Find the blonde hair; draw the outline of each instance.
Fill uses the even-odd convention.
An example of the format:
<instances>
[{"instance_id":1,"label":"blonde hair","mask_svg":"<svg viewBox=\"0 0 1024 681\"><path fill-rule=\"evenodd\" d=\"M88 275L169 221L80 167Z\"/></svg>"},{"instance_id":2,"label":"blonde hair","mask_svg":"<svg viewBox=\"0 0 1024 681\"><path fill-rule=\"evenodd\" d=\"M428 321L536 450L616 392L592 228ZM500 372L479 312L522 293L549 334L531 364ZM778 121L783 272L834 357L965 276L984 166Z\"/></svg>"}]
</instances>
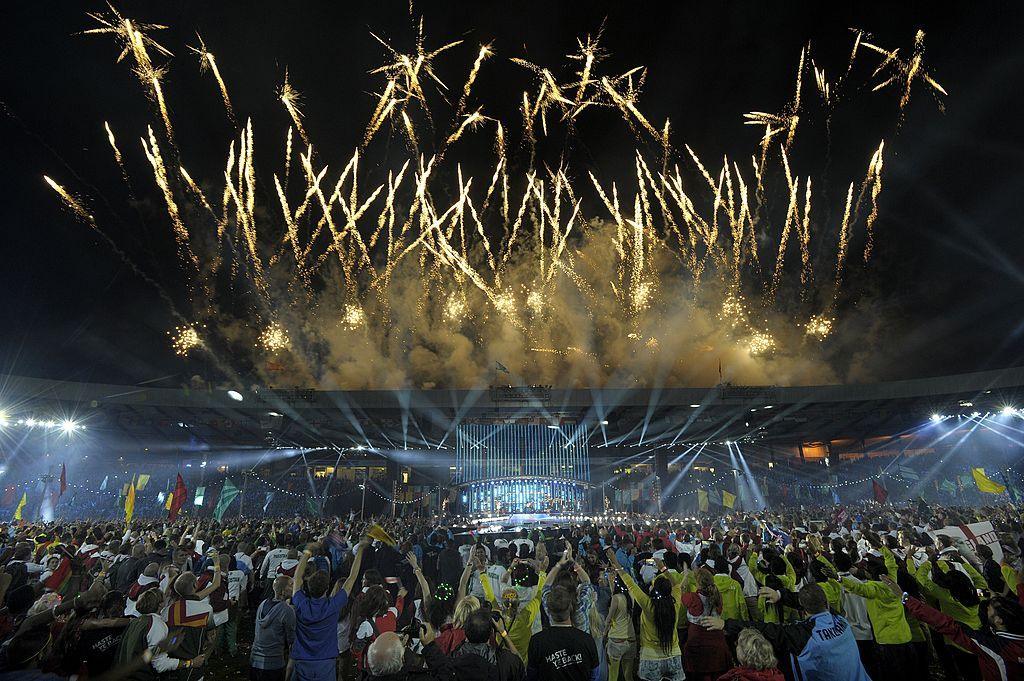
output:
<instances>
[{"instance_id":1,"label":"blonde hair","mask_svg":"<svg viewBox=\"0 0 1024 681\"><path fill-rule=\"evenodd\" d=\"M759 670L768 670L776 668L778 664L771 645L759 631L751 628L744 628L739 635L736 650L736 656L741 666Z\"/></svg>"},{"instance_id":2,"label":"blonde hair","mask_svg":"<svg viewBox=\"0 0 1024 681\"><path fill-rule=\"evenodd\" d=\"M456 604L453 616L453 623L455 627L462 628L470 615L482 606L478 598L474 596L466 596Z\"/></svg>"}]
</instances>

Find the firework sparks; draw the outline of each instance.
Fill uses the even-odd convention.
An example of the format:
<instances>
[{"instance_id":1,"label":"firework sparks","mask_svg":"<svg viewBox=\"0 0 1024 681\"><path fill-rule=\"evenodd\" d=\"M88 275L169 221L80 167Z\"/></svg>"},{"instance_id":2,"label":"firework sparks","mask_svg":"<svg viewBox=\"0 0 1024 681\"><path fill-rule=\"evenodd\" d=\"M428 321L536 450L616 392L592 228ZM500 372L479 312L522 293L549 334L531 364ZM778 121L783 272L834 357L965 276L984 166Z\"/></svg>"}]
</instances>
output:
<instances>
[{"instance_id":1,"label":"firework sparks","mask_svg":"<svg viewBox=\"0 0 1024 681\"><path fill-rule=\"evenodd\" d=\"M915 82L921 80L933 95L940 109L943 110L943 102L937 97L949 95L926 69L924 60L925 52L925 33L919 29L915 35L910 60L904 60L898 55L899 50L888 50L870 42L862 41L861 46L883 55L883 59L875 71L875 75L881 76L882 80L873 87L872 91L878 91L891 85L897 86L900 91L899 109L902 112L910 101L911 92Z\"/></svg>"},{"instance_id":2,"label":"firework sparks","mask_svg":"<svg viewBox=\"0 0 1024 681\"><path fill-rule=\"evenodd\" d=\"M171 346L176 355L183 357L187 356L193 351L203 346L202 340L196 327L189 325L176 327L173 331L167 332L171 339Z\"/></svg>"},{"instance_id":3,"label":"firework sparks","mask_svg":"<svg viewBox=\"0 0 1024 681\"><path fill-rule=\"evenodd\" d=\"M834 322L833 318L823 314L819 314L812 317L805 326L805 334L818 340L823 340L829 337L832 331Z\"/></svg>"},{"instance_id":4,"label":"firework sparks","mask_svg":"<svg viewBox=\"0 0 1024 681\"><path fill-rule=\"evenodd\" d=\"M343 327L347 329L352 330L365 327L367 320L364 310L358 304L350 303L344 306L343 312L340 320Z\"/></svg>"},{"instance_id":5,"label":"firework sparks","mask_svg":"<svg viewBox=\"0 0 1024 681\"><path fill-rule=\"evenodd\" d=\"M180 161L161 84L164 69L153 64L148 54L171 55L147 34L163 27L135 22L113 13L92 16L101 26L86 32L115 35L161 118L168 137L158 140L151 126L141 143L187 274L210 295L254 294L264 310L301 310L302 338L348 358L355 351L349 334L344 348L331 344L332 333L365 329L381 358L410 372L408 348L485 347L498 338L519 348L552 354L550 370L566 369L576 356L602 357L602 367L635 360L647 351L680 353L679 331L701 314L718 335L700 344L742 348L752 357L785 356L794 330L820 341L833 333L847 253L863 229L865 262L871 257L882 185L882 144L877 148L858 190L850 183L841 225L823 225L828 185L791 166L787 151L799 130L815 130L801 121L803 77L809 71L829 112L839 101L837 91L846 75L831 83L806 46L801 50L792 97L779 113L749 112L745 123L765 127L747 165L727 158L707 163L682 141L673 144L668 121L657 129L639 103L646 70L639 66L618 75L603 74L599 35L579 40L568 73L515 58L536 80L522 92L523 143L506 139L508 124L483 115L484 106L469 102L493 50L485 43L466 59L468 74L453 106L433 62L462 41L427 50L420 21L414 49L403 54L378 37L390 55L384 65L370 72L382 78L360 146L346 162L329 164L314 155L298 95L286 70L278 95L291 120L285 139L284 169L267 178L273 204L259 205L256 142L250 120L229 145L221 183L190 176ZM566 160L553 168L536 162L556 126L575 134L577 118L592 109L614 113L643 147L654 141L655 153L635 152L635 178L602 184ZM924 70L923 33L915 41L915 56L904 62L857 33L851 63L859 47L885 53L878 74L899 71L906 98L911 83L921 80L945 94ZM463 171L480 165L449 157L473 145L456 143L485 122L495 124L494 159L482 180ZM197 298L173 336L172 348L183 355L202 345L197 323L223 313ZM836 257L831 304L815 314L814 256L820 251ZM384 129L408 141L409 155L391 167L369 145ZM260 331L255 346L271 353L288 349L293 339L277 321ZM201 37L191 50L215 77L229 117L235 115L215 58ZM62 202L83 221L100 231L83 201L47 177ZM438 124L427 101L443 97L454 114L448 127ZM297 179L289 187L294 130L304 142L297 155ZM125 167L110 126L104 125L116 161ZM216 239L203 237L203 221L215 220ZM608 358L616 347L630 347L627 357ZM828 233L839 233L836 245L825 240ZM375 365L380 375L400 375ZM590 177L578 186L570 178Z\"/></svg>"},{"instance_id":6,"label":"firework sparks","mask_svg":"<svg viewBox=\"0 0 1024 681\"><path fill-rule=\"evenodd\" d=\"M232 123L236 123L235 115L227 89L226 85L221 75L216 62L215 57L207 48L201 36L197 32L197 38L199 42L199 47L190 47L188 48L200 58L200 73L210 70L214 76L219 88L225 107L227 113Z\"/></svg>"},{"instance_id":7,"label":"firework sparks","mask_svg":"<svg viewBox=\"0 0 1024 681\"><path fill-rule=\"evenodd\" d=\"M760 357L769 355L775 352L777 345L775 338L769 333L765 331L755 331L745 340L748 351L752 357Z\"/></svg>"},{"instance_id":8,"label":"firework sparks","mask_svg":"<svg viewBox=\"0 0 1024 681\"><path fill-rule=\"evenodd\" d=\"M290 337L286 329L279 322L271 322L260 334L258 340L258 346L269 352L278 352L286 350L290 347Z\"/></svg>"},{"instance_id":9,"label":"firework sparks","mask_svg":"<svg viewBox=\"0 0 1024 681\"><path fill-rule=\"evenodd\" d=\"M303 115L299 107L301 97L297 90L292 86L288 79L288 73L286 69L284 80L279 91L279 99L285 107L301 137L306 144L310 144L309 138L302 123Z\"/></svg>"}]
</instances>

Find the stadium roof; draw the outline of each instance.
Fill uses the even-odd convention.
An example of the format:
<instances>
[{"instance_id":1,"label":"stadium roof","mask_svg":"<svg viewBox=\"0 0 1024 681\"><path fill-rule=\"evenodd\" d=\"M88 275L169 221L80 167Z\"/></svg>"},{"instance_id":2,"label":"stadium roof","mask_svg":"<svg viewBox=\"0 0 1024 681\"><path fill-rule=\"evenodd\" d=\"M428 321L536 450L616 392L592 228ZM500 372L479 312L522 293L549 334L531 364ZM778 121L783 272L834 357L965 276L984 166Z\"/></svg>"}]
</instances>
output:
<instances>
[{"instance_id":1,"label":"stadium roof","mask_svg":"<svg viewBox=\"0 0 1024 681\"><path fill-rule=\"evenodd\" d=\"M599 456L602 447L652 446L710 441L738 441L786 444L843 439L861 439L898 434L926 422L931 414L971 416L1024 405L1024 367L994 371L872 384L792 387L720 385L708 388L627 389L621 388L563 390L546 386L485 388L476 390L323 391L300 389L129 386L59 381L0 375L0 424L6 432L0 442L9 444L17 430L41 433L67 423L84 426L92 439L109 451L134 451L153 445L164 451L235 449L280 446L311 448L430 449L454 446L453 427L468 420L590 423L592 453Z\"/></svg>"}]
</instances>

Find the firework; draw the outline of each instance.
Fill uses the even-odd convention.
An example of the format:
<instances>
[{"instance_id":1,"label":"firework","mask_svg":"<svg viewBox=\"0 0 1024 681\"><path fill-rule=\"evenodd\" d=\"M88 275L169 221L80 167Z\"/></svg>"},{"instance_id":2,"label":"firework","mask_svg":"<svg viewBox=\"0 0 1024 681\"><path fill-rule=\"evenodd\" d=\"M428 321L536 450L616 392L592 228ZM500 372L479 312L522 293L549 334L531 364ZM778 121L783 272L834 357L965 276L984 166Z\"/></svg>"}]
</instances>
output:
<instances>
[{"instance_id":1,"label":"firework","mask_svg":"<svg viewBox=\"0 0 1024 681\"><path fill-rule=\"evenodd\" d=\"M111 9L90 32L114 35L155 106L168 136L158 139L151 126L141 144L189 282L191 308L178 319L211 323L231 307L252 311L290 310L302 316L291 328L345 366L367 365L367 373L427 380L408 363L418 348L437 356L444 349L471 347L474 358L493 342L552 355L549 371L565 372L577 357L602 357L601 367L616 366L655 352L682 355L690 345L738 350L756 358L800 352L788 339L829 337L838 314L848 251L863 238L865 263L878 246L874 234L882 188L883 145L877 146L862 182L849 183L841 222L824 222L839 206L827 205L828 184L791 164L789 149L816 127L804 124L803 77L812 77L828 112L840 102L839 93L860 47L883 54L879 89L897 81L906 93L919 80L945 94L924 69L923 34L915 39L915 56L905 62L858 31L845 73L832 82L808 45L799 50L793 94L778 113L748 112L744 122L765 128L741 162L710 153L702 159L690 145L675 140L668 120L656 127L639 102L647 71L641 65L617 74L605 73L599 35L578 40L568 71L513 58L535 80L524 89L511 90L521 102L523 143L507 139L510 126L483 113L501 109L470 100L494 53L486 43L465 57L466 79L454 98L434 70L439 56L457 53L458 40L428 50L420 20L413 49L403 53L375 35L387 52L387 62L369 72L380 78L358 149L338 163L317 156L303 121L301 99L286 70L278 94L292 124L272 138L285 141L284 168L258 178L255 126L248 120L227 147L222 178L192 178L175 145L161 82L164 72L148 55L171 54L147 35L163 27L134 22ZM631 179L600 182L601 172L582 174L567 156L553 167L534 162L549 138L575 134L576 121L588 111L611 112L638 141ZM473 178L456 154L474 146L463 141L493 131L493 155L484 175ZM229 116L235 115L214 57L201 37L194 51L202 69L213 73ZM260 331L256 346L270 352L286 350L293 340L277 321ZM82 200L47 178L65 205L84 222L100 231ZM816 253L836 258L826 293L816 291ZM377 154L384 138L398 134L407 144L408 158ZM358 331L378 359L359 361L349 332ZM174 349L190 328L186 352L201 344L194 324L176 330ZM293 130L302 139L292 180ZM362 376L339 384L376 386L376 379ZM108 125L107 138L122 169L121 152ZM210 308L213 299L243 302L221 310ZM269 205L261 205L257 185L270 188ZM435 99L446 103L444 116L431 110ZM455 381L470 384L476 379L463 372Z\"/></svg>"},{"instance_id":2,"label":"firework","mask_svg":"<svg viewBox=\"0 0 1024 681\"><path fill-rule=\"evenodd\" d=\"M812 317L805 326L805 330L807 335L818 340L824 340L831 334L834 322L834 318L821 314Z\"/></svg>"},{"instance_id":3,"label":"firework","mask_svg":"<svg viewBox=\"0 0 1024 681\"><path fill-rule=\"evenodd\" d=\"M217 82L225 107L227 113L232 123L235 123L235 115L227 89L226 85L219 71L214 55L208 51L202 38L197 32L197 38L199 42L199 47L193 47L189 46L189 49L199 57L200 63L200 72L211 71Z\"/></svg>"},{"instance_id":4,"label":"firework","mask_svg":"<svg viewBox=\"0 0 1024 681\"><path fill-rule=\"evenodd\" d=\"M268 352L278 352L286 350L290 347L290 337L286 329L277 322L273 322L264 329L260 334L258 341L258 345Z\"/></svg>"},{"instance_id":5,"label":"firework","mask_svg":"<svg viewBox=\"0 0 1024 681\"><path fill-rule=\"evenodd\" d=\"M915 33L911 57L906 61L898 55L899 50L888 50L866 41L861 42L862 46L884 56L874 73L883 79L872 88L875 92L891 85L897 86L900 91L899 110L903 111L909 102L913 85L919 80L925 84L933 95L940 109L944 106L938 96L948 94L946 90L931 76L924 63L925 48L924 44L925 34L921 29Z\"/></svg>"},{"instance_id":6,"label":"firework","mask_svg":"<svg viewBox=\"0 0 1024 681\"><path fill-rule=\"evenodd\" d=\"M350 303L344 306L342 315L340 320L343 327L352 330L364 327L367 322L366 315L364 311L359 305Z\"/></svg>"},{"instance_id":7,"label":"firework","mask_svg":"<svg viewBox=\"0 0 1024 681\"><path fill-rule=\"evenodd\" d=\"M183 357L187 356L193 351L201 347L203 343L198 331L195 326L188 325L176 327L173 332L167 332L171 339L171 346L176 355Z\"/></svg>"},{"instance_id":8,"label":"firework","mask_svg":"<svg viewBox=\"0 0 1024 681\"><path fill-rule=\"evenodd\" d=\"M776 350L777 345L773 336L769 333L765 331L756 331L744 340L746 340L747 348L750 355L756 357L770 355Z\"/></svg>"}]
</instances>

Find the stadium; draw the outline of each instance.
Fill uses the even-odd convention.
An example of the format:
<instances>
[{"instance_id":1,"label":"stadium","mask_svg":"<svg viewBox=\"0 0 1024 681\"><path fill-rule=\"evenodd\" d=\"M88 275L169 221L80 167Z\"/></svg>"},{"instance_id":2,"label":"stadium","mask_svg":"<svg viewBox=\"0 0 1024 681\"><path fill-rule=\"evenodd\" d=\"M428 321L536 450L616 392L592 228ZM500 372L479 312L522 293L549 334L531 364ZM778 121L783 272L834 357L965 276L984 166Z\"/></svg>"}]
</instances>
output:
<instances>
[{"instance_id":1,"label":"stadium","mask_svg":"<svg viewBox=\"0 0 1024 681\"><path fill-rule=\"evenodd\" d=\"M212 3L93 0L10 5L0 112L3 330L0 334L0 680L265 681L1006 681L1024 677L1024 286L1020 112L1024 107L1024 47L1016 4L827 3L403 2Z\"/></svg>"}]
</instances>

